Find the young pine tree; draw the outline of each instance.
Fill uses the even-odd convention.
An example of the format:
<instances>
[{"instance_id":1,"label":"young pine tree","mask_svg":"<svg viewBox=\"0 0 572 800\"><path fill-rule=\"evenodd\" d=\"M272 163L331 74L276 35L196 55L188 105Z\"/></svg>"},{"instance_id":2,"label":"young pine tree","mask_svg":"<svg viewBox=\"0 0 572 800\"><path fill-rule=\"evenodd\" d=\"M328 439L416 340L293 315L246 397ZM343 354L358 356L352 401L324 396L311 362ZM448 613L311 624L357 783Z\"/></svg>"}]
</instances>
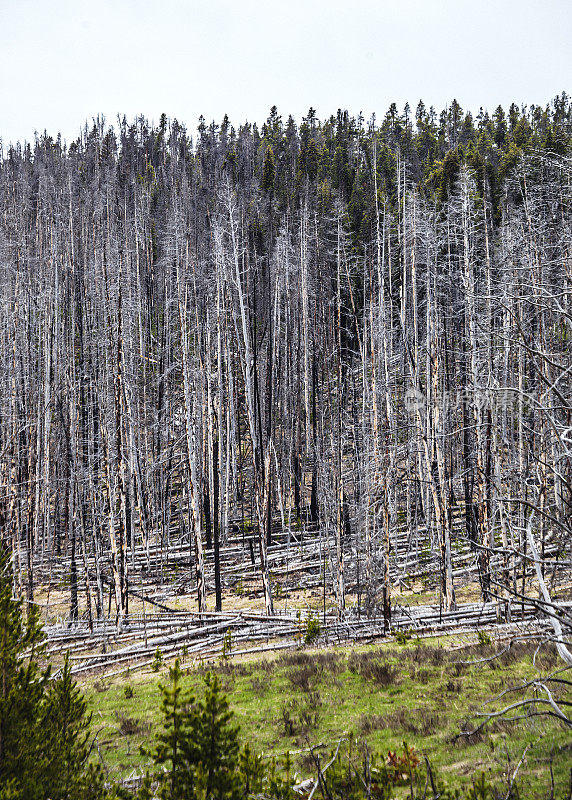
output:
<instances>
[{"instance_id":1,"label":"young pine tree","mask_svg":"<svg viewBox=\"0 0 572 800\"><path fill-rule=\"evenodd\" d=\"M252 794L261 794L264 777L264 767L261 756L255 753L248 742L247 742L242 749L239 756L238 769L238 777L242 792L242 797L248 797Z\"/></svg>"},{"instance_id":2,"label":"young pine tree","mask_svg":"<svg viewBox=\"0 0 572 800\"><path fill-rule=\"evenodd\" d=\"M90 729L91 715L87 711L87 703L72 677L69 658L67 654L61 675L49 685L44 699L41 720L46 765L44 770L46 793L50 798L61 800L81 800L88 796L88 789L102 783L101 775L92 769L86 773L86 766L90 748Z\"/></svg>"},{"instance_id":3,"label":"young pine tree","mask_svg":"<svg viewBox=\"0 0 572 800\"><path fill-rule=\"evenodd\" d=\"M105 796L102 777L98 771L87 766L90 717L87 713L86 703L71 676L71 667L67 658L61 676L49 683L50 667L41 668L38 662L46 652L38 613L35 606L29 606L26 617L22 613L22 603L12 597L12 573L9 552L0 544L0 800L99 800Z\"/></svg>"},{"instance_id":4,"label":"young pine tree","mask_svg":"<svg viewBox=\"0 0 572 800\"><path fill-rule=\"evenodd\" d=\"M199 704L197 738L200 764L198 773L200 777L201 800L229 800L239 796L237 767L239 762L239 744L238 739L239 727L233 723L234 712L229 709L229 703L218 676L208 673L205 678L206 687L204 700Z\"/></svg>"},{"instance_id":5,"label":"young pine tree","mask_svg":"<svg viewBox=\"0 0 572 800\"><path fill-rule=\"evenodd\" d=\"M241 785L261 786L261 764L251 751L247 751L239 766L238 726L232 723L233 715L218 677L208 674L205 679L206 688L204 700L197 702L192 694L184 690L181 684L182 674L177 660L170 670L170 685L160 687L162 696L163 729L157 736L157 743L154 750L149 752L142 748L143 753L151 756L158 769L152 777L157 786L158 796L164 800L237 800L245 794L239 790Z\"/></svg>"},{"instance_id":6,"label":"young pine tree","mask_svg":"<svg viewBox=\"0 0 572 800\"><path fill-rule=\"evenodd\" d=\"M160 686L161 696L161 709L163 717L163 730L158 734L155 750L149 753L143 748L142 753L151 755L155 764L162 768L154 775L159 784L159 797L165 800L192 800L196 799L195 780L195 770L198 759L198 749L194 739L197 726L197 714L194 695L184 691L181 682L182 675L178 659L169 671L170 685Z\"/></svg>"},{"instance_id":7,"label":"young pine tree","mask_svg":"<svg viewBox=\"0 0 572 800\"><path fill-rule=\"evenodd\" d=\"M45 649L41 642L43 637L36 607L30 605L26 618L22 617L22 603L12 597L12 572L9 552L0 544L0 799L16 796L23 800L33 800L41 795L41 785L45 763L42 746L42 733L39 721L44 692L50 669L41 669L36 659L42 655Z\"/></svg>"}]
</instances>

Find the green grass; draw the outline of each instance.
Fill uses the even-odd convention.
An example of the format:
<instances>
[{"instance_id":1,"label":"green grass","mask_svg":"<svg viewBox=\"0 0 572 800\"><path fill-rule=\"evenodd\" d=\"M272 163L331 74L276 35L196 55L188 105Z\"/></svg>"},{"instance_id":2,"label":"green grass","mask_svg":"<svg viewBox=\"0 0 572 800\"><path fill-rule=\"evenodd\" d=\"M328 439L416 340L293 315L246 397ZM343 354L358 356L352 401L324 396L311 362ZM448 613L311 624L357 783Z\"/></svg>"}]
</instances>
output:
<instances>
[{"instance_id":1,"label":"green grass","mask_svg":"<svg viewBox=\"0 0 572 800\"><path fill-rule=\"evenodd\" d=\"M493 652L492 646L480 645L450 651L432 642L423 644L413 640L401 646L394 643L350 649L287 651L278 657L244 661L220 661L187 670L186 683L200 693L204 671L210 667L220 674L241 727L242 741L253 743L258 751L272 756L322 743L332 749L340 738L365 739L371 748L382 754L400 748L404 739L425 754L449 786L460 786L481 770L501 784L514 769L527 745L531 745L519 772L518 782L527 788L522 797L550 797L550 759L552 751L556 800L566 797L572 748L569 733L555 720L537 716L515 723L495 721L482 733L469 739L453 739L463 726L471 730L478 721L475 712L482 709L482 704L510 686L538 675L531 661L536 645L517 646L499 660L467 666L456 663L485 657ZM158 673L148 672L86 683L85 689L93 715L94 729L98 731L99 749L113 779L145 767L145 760L139 753L140 744L150 744L160 722L158 681L167 681L167 664ZM296 770L304 778L315 772L307 755L301 754L295 757ZM554 652L543 650L536 660L548 672L558 664ZM518 695L512 694L485 707L492 710L515 700ZM556 696L564 696L562 688L555 690Z\"/></svg>"}]
</instances>

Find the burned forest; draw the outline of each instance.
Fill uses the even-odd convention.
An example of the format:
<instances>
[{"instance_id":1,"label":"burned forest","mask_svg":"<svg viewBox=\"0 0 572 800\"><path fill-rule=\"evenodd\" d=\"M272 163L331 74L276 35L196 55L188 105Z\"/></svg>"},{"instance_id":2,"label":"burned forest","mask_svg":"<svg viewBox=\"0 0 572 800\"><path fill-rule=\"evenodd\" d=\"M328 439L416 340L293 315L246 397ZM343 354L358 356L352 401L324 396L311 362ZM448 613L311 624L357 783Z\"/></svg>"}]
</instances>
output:
<instances>
[{"instance_id":1,"label":"burned forest","mask_svg":"<svg viewBox=\"0 0 572 800\"><path fill-rule=\"evenodd\" d=\"M366 121L342 111L321 121L312 109L299 125L273 108L264 125L201 122L196 133L175 120L95 121L71 144L43 134L31 144L4 146L0 163L0 537L11 555L14 596L40 609L51 651L72 647L74 671L151 660L159 641L164 653L223 652L228 630L248 648L288 645L304 628L341 641L408 631L463 630L495 625L509 631L538 631L554 641L565 662L572 619L572 178L570 100L563 94L548 105L466 113L456 101L439 114L421 104Z\"/></svg>"}]
</instances>

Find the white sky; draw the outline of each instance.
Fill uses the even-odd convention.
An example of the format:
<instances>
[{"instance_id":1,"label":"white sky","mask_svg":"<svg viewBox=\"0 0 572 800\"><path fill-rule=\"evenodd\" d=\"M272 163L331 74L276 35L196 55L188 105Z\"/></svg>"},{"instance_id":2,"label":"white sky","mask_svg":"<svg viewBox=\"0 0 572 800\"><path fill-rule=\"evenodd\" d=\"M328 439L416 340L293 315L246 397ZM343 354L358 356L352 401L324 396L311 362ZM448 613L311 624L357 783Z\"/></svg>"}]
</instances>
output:
<instances>
[{"instance_id":1,"label":"white sky","mask_svg":"<svg viewBox=\"0 0 572 800\"><path fill-rule=\"evenodd\" d=\"M102 113L114 124L118 112L130 118L141 113L157 122L162 111L186 124L190 134L195 132L200 114L219 123L226 112L235 126L247 121L263 123L274 103L285 120L291 112L298 122L312 105L323 119L341 107L368 117L375 111L379 120L394 100L400 111L407 100L414 111L419 99L439 110L456 96L462 107L476 112L481 105L492 111L500 102L506 109L511 102L544 104L564 90L572 94L572 0L309 0L91 0L0 0L0 137L4 143L33 138L34 131L60 132L69 141L76 137L83 123Z\"/></svg>"}]
</instances>

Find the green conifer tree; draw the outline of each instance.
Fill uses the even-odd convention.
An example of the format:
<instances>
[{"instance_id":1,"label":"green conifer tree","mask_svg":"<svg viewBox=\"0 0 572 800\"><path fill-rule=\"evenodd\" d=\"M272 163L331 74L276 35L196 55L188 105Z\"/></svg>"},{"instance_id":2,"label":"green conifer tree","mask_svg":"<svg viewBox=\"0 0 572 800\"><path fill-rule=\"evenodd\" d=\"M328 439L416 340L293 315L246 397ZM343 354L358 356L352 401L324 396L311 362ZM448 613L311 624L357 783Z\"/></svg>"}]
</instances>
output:
<instances>
[{"instance_id":1,"label":"green conifer tree","mask_svg":"<svg viewBox=\"0 0 572 800\"><path fill-rule=\"evenodd\" d=\"M0 798L9 798L12 792L22 800L28 800L40 796L40 785L44 763L40 746L41 732L38 723L44 690L50 671L49 667L41 671L37 658L44 654L43 636L36 607L30 604L25 620L22 615L22 603L12 597L12 573L10 557L6 548L0 544L0 788Z\"/></svg>"},{"instance_id":2,"label":"green conifer tree","mask_svg":"<svg viewBox=\"0 0 572 800\"><path fill-rule=\"evenodd\" d=\"M238 739L239 727L233 723L234 712L229 709L229 703L218 676L208 673L205 679L206 687L204 699L200 705L198 720L197 741L199 748L201 787L201 800L229 800L238 796L238 776L237 772L239 747Z\"/></svg>"},{"instance_id":3,"label":"green conifer tree","mask_svg":"<svg viewBox=\"0 0 572 800\"><path fill-rule=\"evenodd\" d=\"M262 788L264 777L264 766L262 762L262 757L254 752L247 742L240 752L238 768L239 780L243 796L247 797L253 794L261 794Z\"/></svg>"},{"instance_id":4,"label":"green conifer tree","mask_svg":"<svg viewBox=\"0 0 572 800\"><path fill-rule=\"evenodd\" d=\"M239 766L238 726L233 723L233 715L219 678L208 673L205 679L206 688L204 700L197 703L194 696L181 686L182 674L177 660L170 670L170 686L160 686L162 697L163 730L158 734L156 748L151 753L142 748L143 753L152 756L154 763L161 768L153 775L158 787L158 796L167 800L235 800L241 795L240 784L259 785L261 776L258 762L250 751L246 753Z\"/></svg>"},{"instance_id":5,"label":"green conifer tree","mask_svg":"<svg viewBox=\"0 0 572 800\"><path fill-rule=\"evenodd\" d=\"M170 685L166 686L160 685L161 696L161 709L163 716L163 729L157 736L157 746L151 754L156 765L160 765L164 768L156 774L159 784L159 797L169 800L192 800L196 797L195 788L195 768L197 752L193 734L196 727L196 719L194 707L195 699L191 693L184 691L181 682L182 673L177 659L174 665L169 671Z\"/></svg>"},{"instance_id":6,"label":"green conifer tree","mask_svg":"<svg viewBox=\"0 0 572 800\"><path fill-rule=\"evenodd\" d=\"M276 171L273 151L271 146L269 144L266 149L263 168L262 185L263 192L273 192L275 180L276 175Z\"/></svg>"},{"instance_id":7,"label":"green conifer tree","mask_svg":"<svg viewBox=\"0 0 572 800\"><path fill-rule=\"evenodd\" d=\"M25 619L22 613L22 602L12 597L12 572L10 558L6 548L0 545L0 800L15 798L20 800L98 800L106 795L100 770L88 766L90 717L87 712L87 705L71 675L71 667L67 658L60 676L50 683L50 666L41 667L39 663L45 655L45 646L37 608L30 604Z\"/></svg>"},{"instance_id":8,"label":"green conifer tree","mask_svg":"<svg viewBox=\"0 0 572 800\"><path fill-rule=\"evenodd\" d=\"M62 671L58 678L49 684L44 700L41 718L41 728L44 733L43 742L46 764L44 775L47 796L64 800L82 800L86 795L87 786L93 786L101 777L90 770L86 781L85 769L90 750L90 729L91 715L87 710L87 702L72 677L69 658L67 654Z\"/></svg>"}]
</instances>

